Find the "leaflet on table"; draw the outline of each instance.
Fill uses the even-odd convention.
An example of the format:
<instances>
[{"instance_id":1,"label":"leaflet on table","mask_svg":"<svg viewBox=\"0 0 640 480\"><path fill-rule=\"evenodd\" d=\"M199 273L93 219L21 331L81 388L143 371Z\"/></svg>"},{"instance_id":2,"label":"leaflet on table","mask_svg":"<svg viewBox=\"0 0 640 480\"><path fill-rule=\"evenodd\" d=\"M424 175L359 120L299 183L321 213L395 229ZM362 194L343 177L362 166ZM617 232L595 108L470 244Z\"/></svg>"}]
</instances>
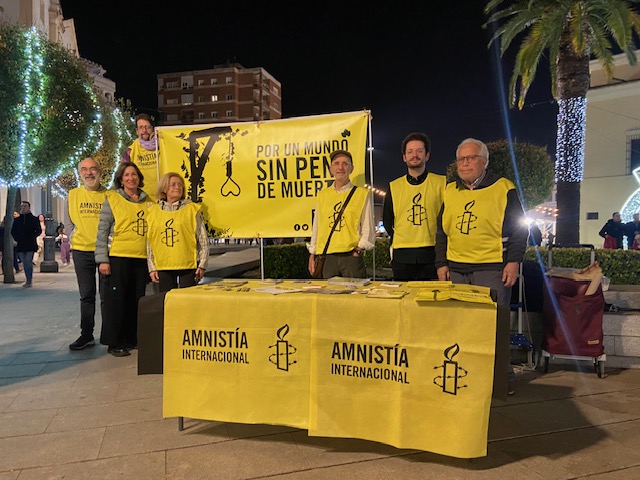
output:
<instances>
[{"instance_id":1,"label":"leaflet on table","mask_svg":"<svg viewBox=\"0 0 640 480\"><path fill-rule=\"evenodd\" d=\"M407 282L407 287L416 288L421 288L442 287L449 287L453 285L452 281L448 280L447 281L435 280L430 281L411 281Z\"/></svg>"},{"instance_id":2,"label":"leaflet on table","mask_svg":"<svg viewBox=\"0 0 640 480\"><path fill-rule=\"evenodd\" d=\"M449 300L457 300L476 303L493 304L490 293L490 288L481 286L462 284L450 284L452 285L434 286L420 289L416 295L415 300L419 302L435 302Z\"/></svg>"},{"instance_id":3,"label":"leaflet on table","mask_svg":"<svg viewBox=\"0 0 640 480\"><path fill-rule=\"evenodd\" d=\"M392 289L372 288L366 293L366 297L373 298L400 299L405 296L408 292L403 290L399 290L395 287Z\"/></svg>"},{"instance_id":4,"label":"leaflet on table","mask_svg":"<svg viewBox=\"0 0 640 480\"><path fill-rule=\"evenodd\" d=\"M290 293L302 292L302 289L294 288L279 286L268 286L266 287L254 288L253 291L267 293L275 295L281 294Z\"/></svg>"},{"instance_id":5,"label":"leaflet on table","mask_svg":"<svg viewBox=\"0 0 640 480\"><path fill-rule=\"evenodd\" d=\"M353 287L357 287L367 285L372 282L370 278L350 278L335 276L328 279L327 283L331 285L339 285Z\"/></svg>"}]
</instances>

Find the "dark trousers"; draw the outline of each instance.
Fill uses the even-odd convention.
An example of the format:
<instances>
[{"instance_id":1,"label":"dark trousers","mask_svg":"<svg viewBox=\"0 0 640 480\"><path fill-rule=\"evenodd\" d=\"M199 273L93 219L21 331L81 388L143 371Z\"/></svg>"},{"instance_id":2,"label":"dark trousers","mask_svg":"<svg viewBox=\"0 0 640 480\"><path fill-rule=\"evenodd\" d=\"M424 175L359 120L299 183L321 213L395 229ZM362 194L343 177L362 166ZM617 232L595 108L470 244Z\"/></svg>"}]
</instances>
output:
<instances>
[{"instance_id":1,"label":"dark trousers","mask_svg":"<svg viewBox=\"0 0 640 480\"><path fill-rule=\"evenodd\" d=\"M354 256L352 252L342 253L327 254L323 270L323 277L327 279L335 276L339 276L347 278L366 278L367 274L363 256Z\"/></svg>"},{"instance_id":2,"label":"dark trousers","mask_svg":"<svg viewBox=\"0 0 640 480\"><path fill-rule=\"evenodd\" d=\"M434 263L427 264L423 263L404 263L393 260L392 259L391 264L393 275L393 279L397 281L426 280L438 280L437 273Z\"/></svg>"},{"instance_id":3,"label":"dark trousers","mask_svg":"<svg viewBox=\"0 0 640 480\"><path fill-rule=\"evenodd\" d=\"M96 276L98 265L95 263L94 252L73 250L72 253L75 271L77 279L80 297L80 320L81 334L84 336L93 336L95 324L96 296L97 291L96 284ZM101 314L104 320L104 287L105 277L99 274L98 282L99 286Z\"/></svg>"},{"instance_id":4,"label":"dark trousers","mask_svg":"<svg viewBox=\"0 0 640 480\"><path fill-rule=\"evenodd\" d=\"M187 288L196 285L195 276L196 269L184 269L182 270L170 270L158 271L159 283L159 293L166 292L174 288Z\"/></svg>"},{"instance_id":5,"label":"dark trousers","mask_svg":"<svg viewBox=\"0 0 640 480\"><path fill-rule=\"evenodd\" d=\"M137 330L138 300L144 296L148 277L147 259L120 257L110 257L111 275L105 277L105 314L103 318L100 343L113 347L135 347L137 343Z\"/></svg>"}]
</instances>

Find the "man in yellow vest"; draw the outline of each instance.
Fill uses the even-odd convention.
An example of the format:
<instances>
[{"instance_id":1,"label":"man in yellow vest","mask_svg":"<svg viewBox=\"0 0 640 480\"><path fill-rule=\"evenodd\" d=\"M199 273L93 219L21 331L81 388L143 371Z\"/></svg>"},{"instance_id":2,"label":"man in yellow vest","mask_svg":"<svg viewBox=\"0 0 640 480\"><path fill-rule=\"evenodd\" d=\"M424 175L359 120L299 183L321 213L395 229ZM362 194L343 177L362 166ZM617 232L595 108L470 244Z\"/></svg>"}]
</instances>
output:
<instances>
[{"instance_id":1,"label":"man in yellow vest","mask_svg":"<svg viewBox=\"0 0 640 480\"><path fill-rule=\"evenodd\" d=\"M367 274L363 256L365 250L374 249L375 235L371 195L368 190L362 187L355 187L350 180L350 175L353 171L353 161L351 153L345 150L335 150L330 155L331 162L330 171L334 179L334 184L318 192L317 203L313 220L312 235L308 247L310 253L309 270L312 275L315 269L314 257L323 253L328 242L327 255L323 270L323 278L338 276L349 278L365 278ZM340 218L336 223L338 214L352 189L355 189Z\"/></svg>"},{"instance_id":2,"label":"man in yellow vest","mask_svg":"<svg viewBox=\"0 0 640 480\"><path fill-rule=\"evenodd\" d=\"M474 284L489 287L497 292L497 304L503 306L510 306L511 288L519 277L519 264L522 260L526 249L528 229L524 221L524 211L513 183L506 178L491 174L486 169L489 162L489 152L484 142L468 137L457 147L456 158L458 180L447 185L445 189L443 206L438 221L438 229L436 237L436 266L439 280L450 280L454 283ZM509 394L513 394L513 372L509 364Z\"/></svg>"},{"instance_id":3,"label":"man in yellow vest","mask_svg":"<svg viewBox=\"0 0 640 480\"><path fill-rule=\"evenodd\" d=\"M389 184L383 206L383 226L391 238L392 257L391 264L394 280L437 280L435 264L435 246L437 217L442 206L446 176L430 173L425 168L430 156L430 141L426 134L419 132L412 132L404 139L401 148L404 162L407 166L407 174L394 180Z\"/></svg>"},{"instance_id":4,"label":"man in yellow vest","mask_svg":"<svg viewBox=\"0 0 640 480\"><path fill-rule=\"evenodd\" d=\"M135 120L136 124L136 132L138 137L125 151L122 156L121 162L131 162L137 165L144 177L145 185L145 192L151 196L155 195L158 181L157 158L156 152L157 138L155 135L155 128L152 119L149 115L143 113L136 116Z\"/></svg>"},{"instance_id":5,"label":"man in yellow vest","mask_svg":"<svg viewBox=\"0 0 640 480\"><path fill-rule=\"evenodd\" d=\"M95 323L96 281L97 266L94 256L95 244L100 213L106 194L106 189L100 182L102 174L100 166L93 158L84 158L78 165L78 174L83 186L69 190L67 218L64 222L71 242L72 256L80 294L80 318L81 335L76 341L69 345L70 350L79 350L96 345L93 334ZM101 309L103 305L103 278L99 279L100 289Z\"/></svg>"}]
</instances>

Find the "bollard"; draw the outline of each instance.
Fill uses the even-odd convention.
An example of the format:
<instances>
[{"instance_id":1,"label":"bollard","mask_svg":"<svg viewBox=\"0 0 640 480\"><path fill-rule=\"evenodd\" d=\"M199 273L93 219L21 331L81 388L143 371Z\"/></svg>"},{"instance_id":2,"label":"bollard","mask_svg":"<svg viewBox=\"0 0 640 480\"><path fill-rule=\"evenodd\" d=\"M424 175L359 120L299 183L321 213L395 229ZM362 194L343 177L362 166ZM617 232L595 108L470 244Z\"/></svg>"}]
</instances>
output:
<instances>
[{"instance_id":1,"label":"bollard","mask_svg":"<svg viewBox=\"0 0 640 480\"><path fill-rule=\"evenodd\" d=\"M55 237L51 236L45 236L44 239L44 260L40 264L40 273L57 273L59 270L59 266L55 258Z\"/></svg>"}]
</instances>

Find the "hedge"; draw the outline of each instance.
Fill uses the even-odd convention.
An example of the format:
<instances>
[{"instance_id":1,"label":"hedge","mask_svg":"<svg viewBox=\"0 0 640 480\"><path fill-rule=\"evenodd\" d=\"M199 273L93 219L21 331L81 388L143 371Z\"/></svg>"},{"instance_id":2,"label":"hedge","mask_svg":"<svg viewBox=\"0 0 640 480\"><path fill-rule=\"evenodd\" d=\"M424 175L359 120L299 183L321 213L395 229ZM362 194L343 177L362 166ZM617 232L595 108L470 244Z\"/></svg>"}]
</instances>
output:
<instances>
[{"instance_id":1,"label":"hedge","mask_svg":"<svg viewBox=\"0 0 640 480\"><path fill-rule=\"evenodd\" d=\"M300 279L306 279L310 278L307 267L309 255L305 243L267 246L264 249L264 266L265 276L269 278ZM615 250L595 249L595 258L606 276L611 280L611 284L626 285L635 285L640 284L640 251L626 250ZM582 268L590 265L590 250L585 248L554 248L552 254L552 263L554 267ZM373 256L375 251L376 271L390 268L389 242L387 238L378 238L375 250L365 252L365 265L369 268L373 268ZM540 261L546 269L548 259L548 248L544 247L528 247L525 256L525 260Z\"/></svg>"}]
</instances>

